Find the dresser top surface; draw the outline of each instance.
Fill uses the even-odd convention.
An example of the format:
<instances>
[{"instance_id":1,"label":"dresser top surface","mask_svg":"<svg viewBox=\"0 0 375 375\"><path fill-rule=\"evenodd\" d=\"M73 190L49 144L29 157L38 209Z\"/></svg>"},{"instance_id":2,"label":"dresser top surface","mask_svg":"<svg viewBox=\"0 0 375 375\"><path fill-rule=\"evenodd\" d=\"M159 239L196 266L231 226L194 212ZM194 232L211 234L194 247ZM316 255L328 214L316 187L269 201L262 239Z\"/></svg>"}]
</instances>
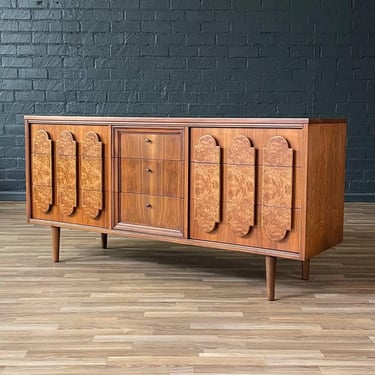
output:
<instances>
[{"instance_id":1,"label":"dresser top surface","mask_svg":"<svg viewBox=\"0 0 375 375\"><path fill-rule=\"evenodd\" d=\"M59 124L114 125L122 125L126 126L130 125L155 126L161 125L166 126L173 126L194 127L205 126L209 127L247 126L276 127L281 126L294 127L299 128L311 124L347 123L345 119L335 118L326 119L312 118L224 118L202 117L111 117L89 116L49 116L25 115L24 118L27 123L38 123Z\"/></svg>"}]
</instances>

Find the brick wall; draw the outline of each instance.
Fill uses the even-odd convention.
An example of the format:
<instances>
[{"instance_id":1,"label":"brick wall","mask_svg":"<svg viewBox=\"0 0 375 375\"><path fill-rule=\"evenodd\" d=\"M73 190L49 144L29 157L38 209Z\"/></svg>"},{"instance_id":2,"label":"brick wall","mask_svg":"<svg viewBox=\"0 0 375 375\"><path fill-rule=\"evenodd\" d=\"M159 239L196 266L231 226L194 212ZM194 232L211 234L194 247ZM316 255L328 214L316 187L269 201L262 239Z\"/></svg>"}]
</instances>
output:
<instances>
[{"instance_id":1,"label":"brick wall","mask_svg":"<svg viewBox=\"0 0 375 375\"><path fill-rule=\"evenodd\" d=\"M180 116L301 117L348 117L347 196L371 199L375 194L375 35L373 28L375 17L375 1L370 0L60 0L0 0L0 193L24 191L24 165L23 114L70 115Z\"/></svg>"}]
</instances>

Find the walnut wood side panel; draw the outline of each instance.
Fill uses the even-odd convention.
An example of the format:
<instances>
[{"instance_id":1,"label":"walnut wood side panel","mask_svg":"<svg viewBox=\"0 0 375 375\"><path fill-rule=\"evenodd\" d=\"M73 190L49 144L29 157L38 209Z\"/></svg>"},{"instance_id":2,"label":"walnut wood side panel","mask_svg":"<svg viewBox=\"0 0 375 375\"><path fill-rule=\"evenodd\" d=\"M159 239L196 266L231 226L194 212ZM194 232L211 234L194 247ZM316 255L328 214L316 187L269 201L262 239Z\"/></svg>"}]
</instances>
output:
<instances>
[{"instance_id":1,"label":"walnut wood side panel","mask_svg":"<svg viewBox=\"0 0 375 375\"><path fill-rule=\"evenodd\" d=\"M57 203L61 212L66 216L70 216L74 211L77 206L77 155L76 144L74 137L70 131L63 131L56 142L56 165L57 187Z\"/></svg>"},{"instance_id":2,"label":"walnut wood side panel","mask_svg":"<svg viewBox=\"0 0 375 375\"><path fill-rule=\"evenodd\" d=\"M304 259L308 259L324 250L336 245L343 240L344 208L345 174L345 156L346 134L346 126L345 122L339 122L328 124L312 124L305 130L306 154L306 163L308 166L305 177L306 181L306 207L303 230L301 234L305 240Z\"/></svg>"},{"instance_id":3,"label":"walnut wood side panel","mask_svg":"<svg viewBox=\"0 0 375 375\"><path fill-rule=\"evenodd\" d=\"M82 192L82 206L86 215L93 219L97 218L100 214L103 207L103 170L102 147L102 143L98 135L94 132L90 131L85 136L82 147L81 162L80 185Z\"/></svg>"},{"instance_id":4,"label":"walnut wood side panel","mask_svg":"<svg viewBox=\"0 0 375 375\"><path fill-rule=\"evenodd\" d=\"M270 139L264 149L264 162L263 171L264 175L263 192L263 209L262 224L266 234L272 241L279 241L283 240L291 229L292 225L292 203L293 181L292 177L293 171L293 150L289 148L288 142L284 137L276 136Z\"/></svg>"},{"instance_id":5,"label":"walnut wood side panel","mask_svg":"<svg viewBox=\"0 0 375 375\"><path fill-rule=\"evenodd\" d=\"M33 144L32 163L33 167L31 172L32 178L32 194L33 200L38 208L44 213L47 213L50 209L53 202L52 179L52 143L49 134L44 130L39 130L33 139Z\"/></svg>"},{"instance_id":6,"label":"walnut wood side panel","mask_svg":"<svg viewBox=\"0 0 375 375\"><path fill-rule=\"evenodd\" d=\"M195 146L196 161L192 165L192 197L194 204L193 216L199 227L205 232L210 232L214 230L216 225L220 220L220 211L221 207L220 196L221 191L220 166L220 161L221 155L220 148L217 144L215 138L210 135L205 135L200 138Z\"/></svg>"},{"instance_id":7,"label":"walnut wood side panel","mask_svg":"<svg viewBox=\"0 0 375 375\"><path fill-rule=\"evenodd\" d=\"M255 149L252 145L250 140L245 136L241 135L234 138L230 147L227 162L227 182L228 186L227 193L227 221L236 235L241 236L247 235L254 224L255 212Z\"/></svg>"}]
</instances>

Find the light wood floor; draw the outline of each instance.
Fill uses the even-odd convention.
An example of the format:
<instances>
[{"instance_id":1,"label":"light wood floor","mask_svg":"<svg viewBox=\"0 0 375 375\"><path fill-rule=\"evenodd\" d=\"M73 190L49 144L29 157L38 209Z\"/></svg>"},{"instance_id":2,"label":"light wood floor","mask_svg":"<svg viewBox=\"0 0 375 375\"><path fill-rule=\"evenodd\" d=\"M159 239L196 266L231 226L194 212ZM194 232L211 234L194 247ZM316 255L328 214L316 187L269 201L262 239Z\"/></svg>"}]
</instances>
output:
<instances>
[{"instance_id":1,"label":"light wood floor","mask_svg":"<svg viewBox=\"0 0 375 375\"><path fill-rule=\"evenodd\" d=\"M301 281L298 261L278 260L276 292L277 301L271 303L265 299L264 258L259 256L110 236L108 251L100 248L100 235L62 230L61 264L51 263L50 228L25 224L25 207L23 203L0 202L0 375L41 375L182 374L219 375L226 374L313 375L375 375L375 204L346 204L345 242L312 260L310 281Z\"/></svg>"}]
</instances>

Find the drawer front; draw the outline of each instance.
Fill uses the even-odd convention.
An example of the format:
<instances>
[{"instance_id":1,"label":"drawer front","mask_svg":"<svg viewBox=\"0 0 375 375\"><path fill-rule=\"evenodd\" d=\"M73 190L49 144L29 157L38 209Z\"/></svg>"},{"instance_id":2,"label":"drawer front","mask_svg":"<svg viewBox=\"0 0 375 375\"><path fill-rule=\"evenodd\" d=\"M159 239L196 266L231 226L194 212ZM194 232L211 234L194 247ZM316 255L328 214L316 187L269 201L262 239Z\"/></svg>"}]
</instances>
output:
<instances>
[{"instance_id":1,"label":"drawer front","mask_svg":"<svg viewBox=\"0 0 375 375\"><path fill-rule=\"evenodd\" d=\"M172 160L156 160L150 159L146 160L140 159L132 159L122 158L120 162L121 166L120 191L122 193L135 193L157 195L161 195L173 197L183 197L183 168L182 161Z\"/></svg>"},{"instance_id":2,"label":"drawer front","mask_svg":"<svg viewBox=\"0 0 375 375\"><path fill-rule=\"evenodd\" d=\"M120 207L119 218L121 223L150 226L178 230L182 231L183 199L176 198L136 194L124 193L120 195Z\"/></svg>"},{"instance_id":3,"label":"drawer front","mask_svg":"<svg viewBox=\"0 0 375 375\"><path fill-rule=\"evenodd\" d=\"M119 156L123 158L136 158L153 159L176 160L183 160L182 149L182 131L154 132L147 132L127 130L122 130L120 133L119 146Z\"/></svg>"}]
</instances>

